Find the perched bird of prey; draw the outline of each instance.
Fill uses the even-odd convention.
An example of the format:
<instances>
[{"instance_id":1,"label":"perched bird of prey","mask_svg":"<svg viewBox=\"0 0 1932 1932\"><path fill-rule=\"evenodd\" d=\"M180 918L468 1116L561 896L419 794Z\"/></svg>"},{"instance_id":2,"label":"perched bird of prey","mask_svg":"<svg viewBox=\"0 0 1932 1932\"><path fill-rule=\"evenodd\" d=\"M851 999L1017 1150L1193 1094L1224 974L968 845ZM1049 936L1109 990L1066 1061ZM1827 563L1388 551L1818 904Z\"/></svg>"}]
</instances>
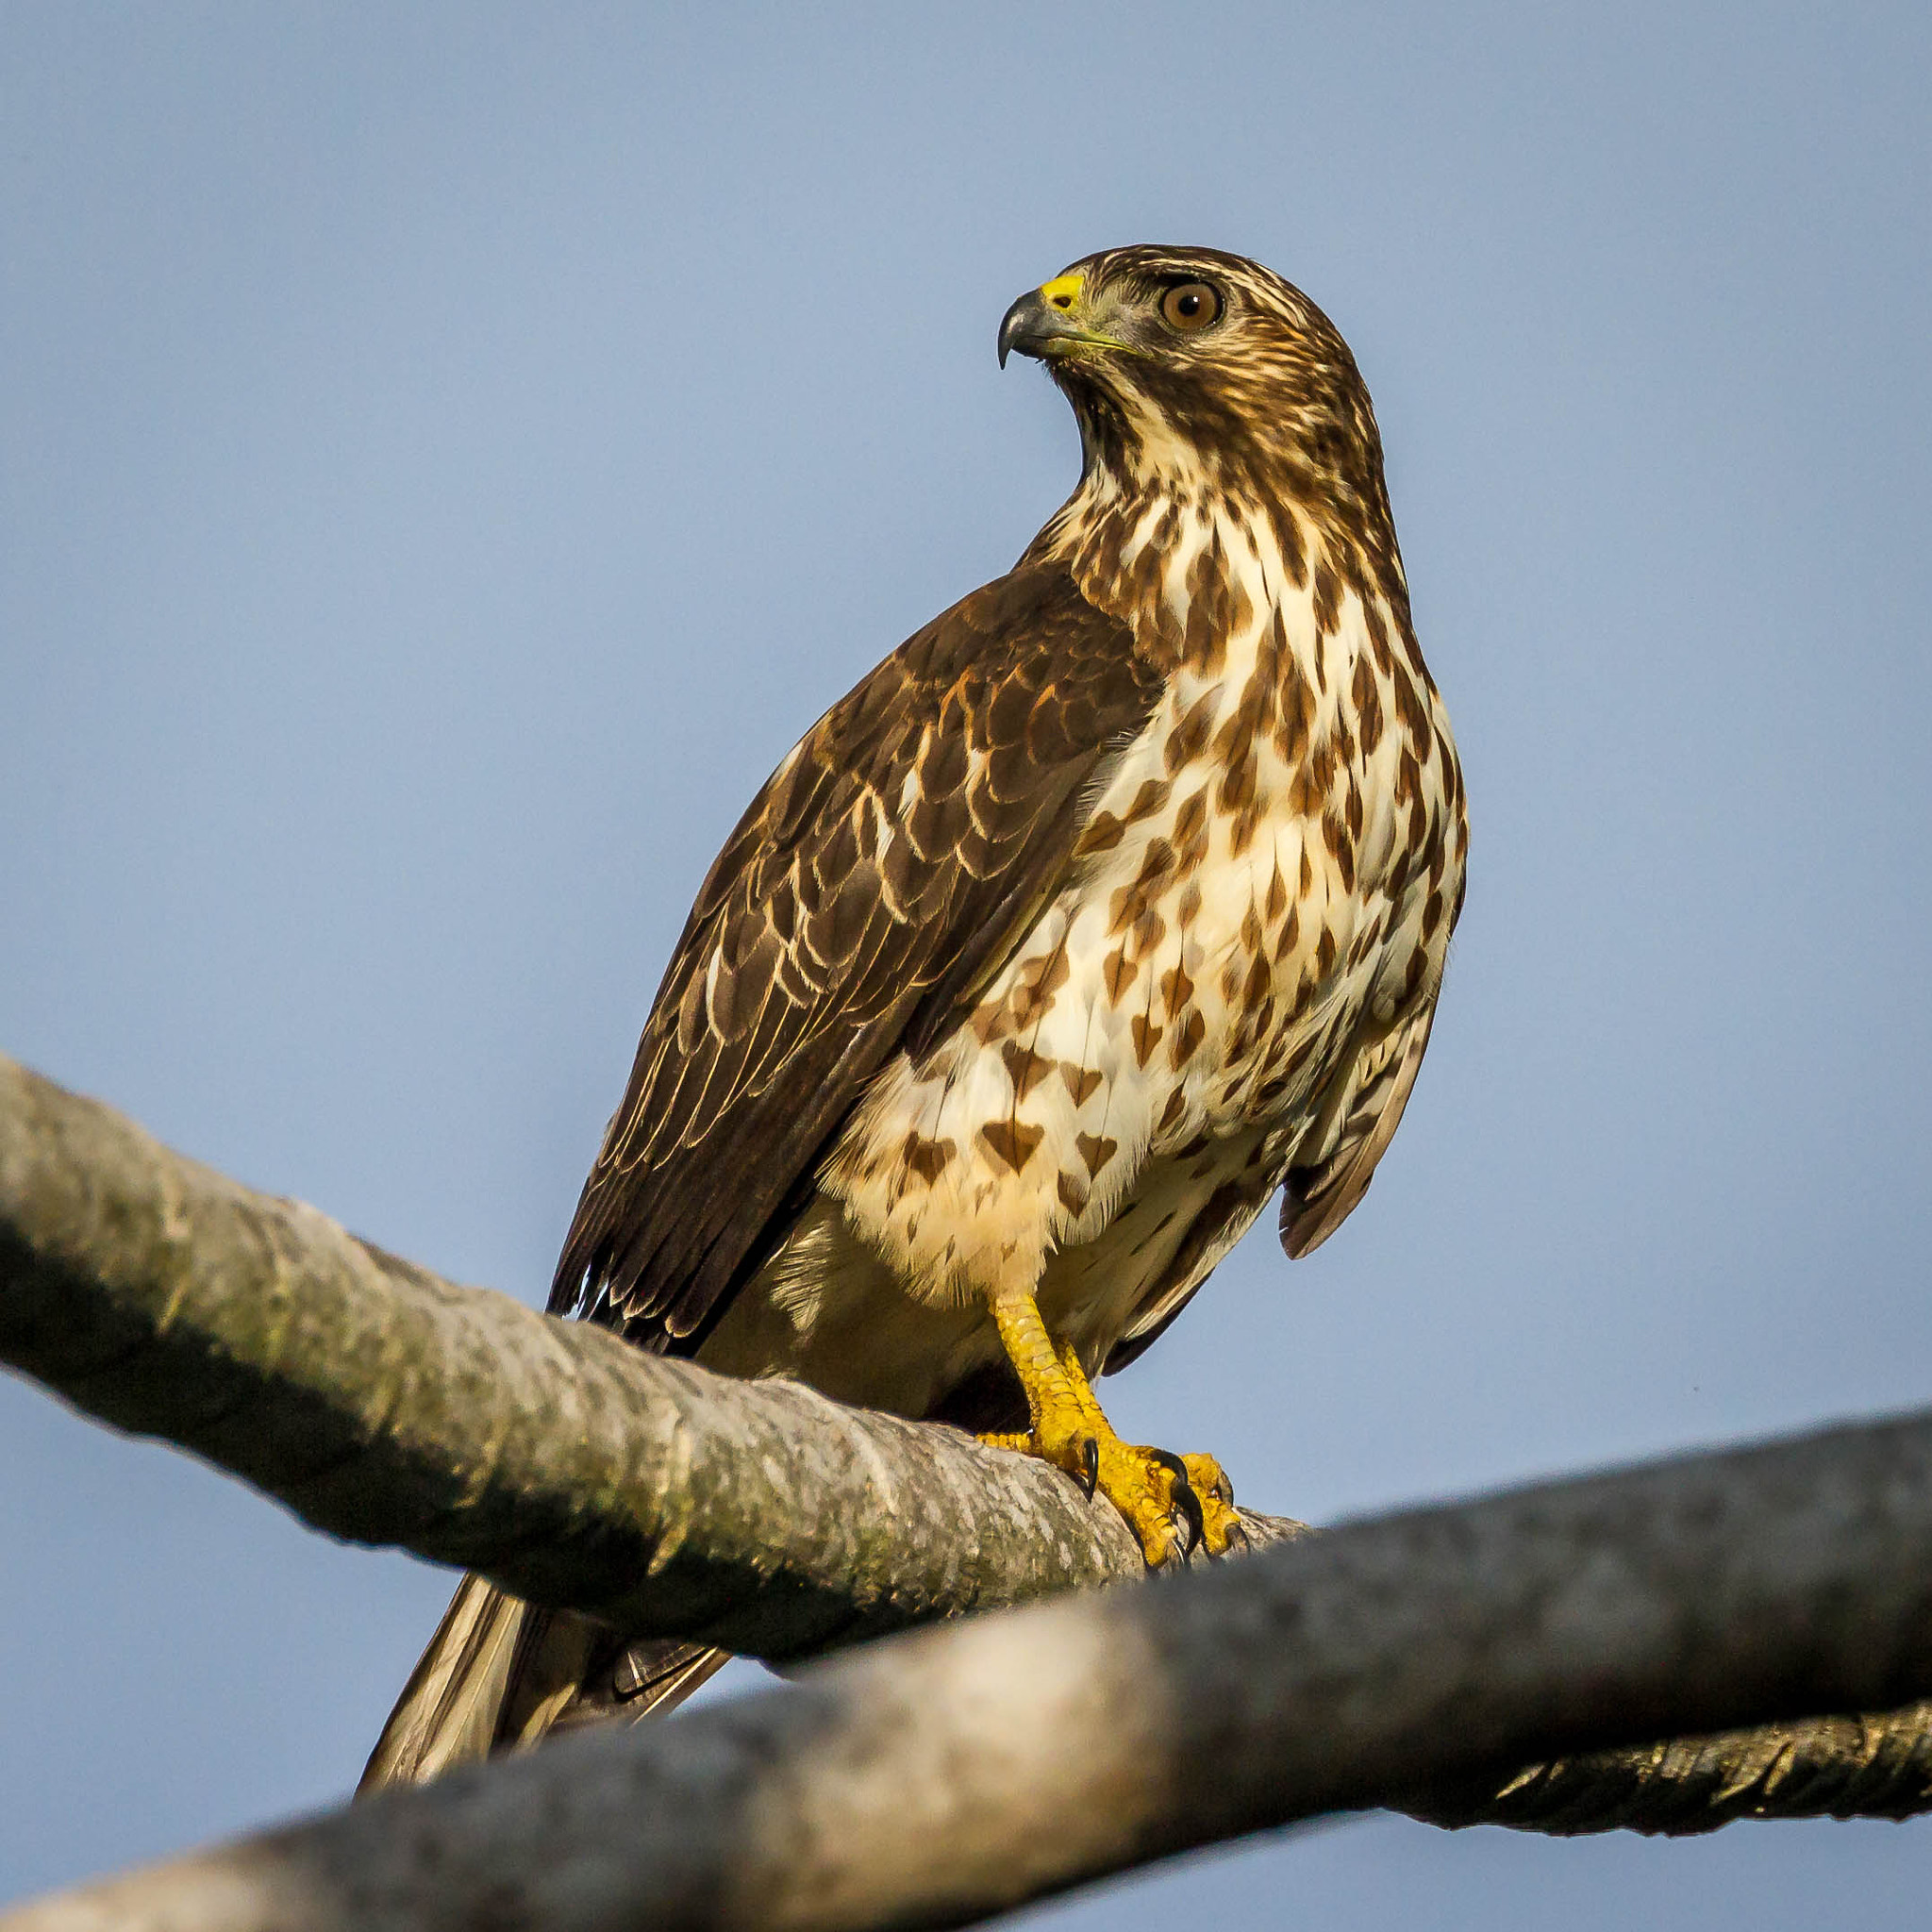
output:
<instances>
[{"instance_id":1,"label":"perched bird of prey","mask_svg":"<svg viewBox=\"0 0 1932 1932\"><path fill-rule=\"evenodd\" d=\"M1091 256L1015 302L1000 325L999 348L1043 361L1077 416L1084 459L1079 485L1007 575L972 593L909 639L814 724L758 793L708 874L675 952L561 1255L550 1307L731 1374L794 1376L844 1402L964 1423L1099 1488L1125 1515L1152 1565L1225 1549L1240 1528L1217 1464L1122 1441L1091 1388L1157 1340L1276 1191L1289 1256L1309 1253L1356 1208L1399 1122L1424 1052L1465 877L1463 782L1443 708L1415 641L1371 403L1347 346L1307 297L1257 263L1209 250L1140 245ZM463 1585L375 1750L364 1784L415 1779L565 1724L646 1710L684 1695L723 1659L697 1645L626 1641L582 1616L533 1609L474 1577Z\"/></svg>"}]
</instances>

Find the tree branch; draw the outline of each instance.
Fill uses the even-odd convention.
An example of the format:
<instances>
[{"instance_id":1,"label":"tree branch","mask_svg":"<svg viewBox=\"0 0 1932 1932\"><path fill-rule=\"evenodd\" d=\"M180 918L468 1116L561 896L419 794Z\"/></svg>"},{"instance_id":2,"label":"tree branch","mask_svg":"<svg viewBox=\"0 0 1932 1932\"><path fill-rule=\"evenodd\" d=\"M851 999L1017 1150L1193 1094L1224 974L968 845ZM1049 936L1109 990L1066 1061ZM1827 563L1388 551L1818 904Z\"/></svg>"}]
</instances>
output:
<instances>
[{"instance_id":1,"label":"tree branch","mask_svg":"<svg viewBox=\"0 0 1932 1932\"><path fill-rule=\"evenodd\" d=\"M1505 1777L1465 1778L1400 1807L1421 1820L1452 1828L1490 1823L1567 1836L1624 1829L1669 1837L1707 1833L1736 1820L1818 1817L1902 1819L1932 1811L1932 1702L1917 1702L1890 1712L1856 1717L1817 1717L1590 1753L1518 1769Z\"/></svg>"},{"instance_id":2,"label":"tree branch","mask_svg":"<svg viewBox=\"0 0 1932 1932\"><path fill-rule=\"evenodd\" d=\"M598 1329L544 1319L503 1296L459 1288L355 1239L311 1208L262 1196L168 1151L112 1110L68 1093L0 1057L0 1356L101 1420L178 1442L258 1487L327 1533L477 1569L528 1599L592 1610L641 1635L687 1635L780 1660L929 1620L1142 1573L1133 1541L1111 1509L1037 1463L981 1448L955 1431L843 1408L792 1384L742 1384L643 1356ZM1740 1815L1897 1815L1932 1808L1932 1705L1878 1716L1765 1724L1727 1735L1607 1750L1412 1794L1404 1807L1445 1824L1495 1821L1550 1830L1698 1830ZM1298 1532L1283 1519L1249 1518L1257 1543ZM1420 1757L1402 1790L1428 1783Z\"/></svg>"},{"instance_id":3,"label":"tree branch","mask_svg":"<svg viewBox=\"0 0 1932 1932\"><path fill-rule=\"evenodd\" d=\"M814 1932L955 1924L1182 1850L1443 1782L1479 1767L1693 1727L1889 1703L1932 1690L1932 1415L1397 1516L1299 1540L1174 1586L1094 1592L902 1638L810 1671L799 1687L697 1712L675 1724L594 1734L25 1910L10 1932L449 1932L489 1924L579 1932L614 1925Z\"/></svg>"},{"instance_id":4,"label":"tree branch","mask_svg":"<svg viewBox=\"0 0 1932 1932\"><path fill-rule=\"evenodd\" d=\"M258 1194L164 1148L124 1117L0 1058L0 1357L95 1418L179 1444L246 1480L328 1534L477 1570L526 1600L592 1611L641 1636L687 1636L780 1661L945 1616L1144 1573L1136 1541L1112 1507L1032 1458L984 1448L959 1431L843 1407L795 1383L739 1381L645 1355L598 1327L542 1317L504 1295L456 1286L357 1239L309 1207ZM1253 1517L1257 1542L1301 1526Z\"/></svg>"}]
</instances>

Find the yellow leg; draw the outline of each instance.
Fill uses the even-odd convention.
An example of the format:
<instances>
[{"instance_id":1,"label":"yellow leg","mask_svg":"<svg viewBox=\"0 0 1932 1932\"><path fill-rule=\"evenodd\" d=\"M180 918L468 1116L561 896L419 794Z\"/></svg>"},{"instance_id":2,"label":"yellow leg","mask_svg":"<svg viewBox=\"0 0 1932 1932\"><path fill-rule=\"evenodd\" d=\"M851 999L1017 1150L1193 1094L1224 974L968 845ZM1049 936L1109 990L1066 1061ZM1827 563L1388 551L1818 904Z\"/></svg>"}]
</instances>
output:
<instances>
[{"instance_id":1,"label":"yellow leg","mask_svg":"<svg viewBox=\"0 0 1932 1932\"><path fill-rule=\"evenodd\" d=\"M1123 1441L1108 1424L1071 1343L1051 1338L1031 1294L1014 1293L996 1297L991 1308L1002 1343L1026 1394L1031 1426L1025 1435L984 1438L991 1444L1035 1455L1075 1475L1091 1494L1097 1489L1111 1500L1134 1530L1151 1567L1187 1559L1197 1543L1216 1557L1246 1539L1232 1506L1232 1487L1212 1457L1183 1456Z\"/></svg>"}]
</instances>

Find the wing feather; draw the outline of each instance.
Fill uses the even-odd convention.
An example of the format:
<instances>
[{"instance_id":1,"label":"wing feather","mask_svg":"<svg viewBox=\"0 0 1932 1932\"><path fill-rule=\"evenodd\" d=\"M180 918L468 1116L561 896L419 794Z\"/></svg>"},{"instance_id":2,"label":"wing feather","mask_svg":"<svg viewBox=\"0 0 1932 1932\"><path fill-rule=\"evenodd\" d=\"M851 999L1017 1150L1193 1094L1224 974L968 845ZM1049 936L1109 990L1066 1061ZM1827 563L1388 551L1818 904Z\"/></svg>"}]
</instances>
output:
<instances>
[{"instance_id":1,"label":"wing feather","mask_svg":"<svg viewBox=\"0 0 1932 1932\"><path fill-rule=\"evenodd\" d=\"M1280 1242L1291 1259L1303 1258L1327 1239L1360 1201L1400 1122L1428 1043L1435 1010L1432 1001L1412 1013L1399 1036L1372 1062L1357 1061L1355 1090L1346 1099L1333 1148L1318 1162L1288 1171L1279 1215Z\"/></svg>"},{"instance_id":2,"label":"wing feather","mask_svg":"<svg viewBox=\"0 0 1932 1932\"><path fill-rule=\"evenodd\" d=\"M644 1027L629 1084L583 1192L553 1284L551 1308L606 1320L646 1346L678 1351L714 1316L795 1209L833 1135L875 1072L902 1045L932 1039L974 983L999 962L1066 873L1100 769L1152 716L1163 681L1124 625L1091 608L1060 565L1031 563L974 593L914 636L826 714L775 773L740 822L703 884Z\"/></svg>"}]
</instances>

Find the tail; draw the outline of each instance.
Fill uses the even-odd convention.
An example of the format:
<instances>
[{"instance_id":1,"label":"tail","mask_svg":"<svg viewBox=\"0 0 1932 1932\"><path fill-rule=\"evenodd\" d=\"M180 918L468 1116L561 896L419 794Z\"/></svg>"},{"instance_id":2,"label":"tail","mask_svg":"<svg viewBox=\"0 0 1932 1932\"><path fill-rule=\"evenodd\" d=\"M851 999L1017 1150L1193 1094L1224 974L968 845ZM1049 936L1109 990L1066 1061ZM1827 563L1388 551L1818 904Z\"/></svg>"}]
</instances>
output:
<instances>
[{"instance_id":1,"label":"tail","mask_svg":"<svg viewBox=\"0 0 1932 1932\"><path fill-rule=\"evenodd\" d=\"M391 1785L428 1782L455 1765L481 1760L499 1751L529 1748L554 1730L602 1722L634 1722L680 1704L728 1660L727 1652L676 1641L626 1641L594 1620L574 1612L541 1610L472 1575L465 1577L384 1727L358 1787L358 1793Z\"/></svg>"}]
</instances>

